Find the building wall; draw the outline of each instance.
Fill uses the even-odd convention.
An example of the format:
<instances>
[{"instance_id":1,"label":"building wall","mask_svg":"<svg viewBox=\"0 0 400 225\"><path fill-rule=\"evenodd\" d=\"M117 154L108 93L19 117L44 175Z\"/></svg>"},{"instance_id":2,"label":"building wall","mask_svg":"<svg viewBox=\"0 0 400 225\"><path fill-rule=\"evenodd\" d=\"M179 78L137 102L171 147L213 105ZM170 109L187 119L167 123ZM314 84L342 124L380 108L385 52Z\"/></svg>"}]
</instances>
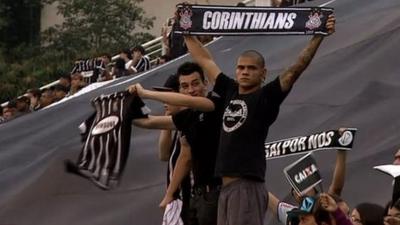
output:
<instances>
[{"instance_id":1,"label":"building wall","mask_svg":"<svg viewBox=\"0 0 400 225\"><path fill-rule=\"evenodd\" d=\"M46 5L42 8L41 15L41 25L40 30L42 31L53 25L57 24L61 24L63 21L63 20L62 16L58 15L57 16L57 11L56 4L52 4L50 5Z\"/></svg>"},{"instance_id":2,"label":"building wall","mask_svg":"<svg viewBox=\"0 0 400 225\"><path fill-rule=\"evenodd\" d=\"M157 17L155 18L153 30L147 31L155 36L160 36L160 33L162 25L169 17L173 16L175 9L175 5L182 2L182 0L144 0L141 4L145 11L148 17ZM57 9L55 4L44 6L41 13L41 29L42 31L51 26L57 24L61 24L63 20L61 16L57 14ZM188 2L200 4L225 5L235 5L240 1L224 0L193 0Z\"/></svg>"}]
</instances>

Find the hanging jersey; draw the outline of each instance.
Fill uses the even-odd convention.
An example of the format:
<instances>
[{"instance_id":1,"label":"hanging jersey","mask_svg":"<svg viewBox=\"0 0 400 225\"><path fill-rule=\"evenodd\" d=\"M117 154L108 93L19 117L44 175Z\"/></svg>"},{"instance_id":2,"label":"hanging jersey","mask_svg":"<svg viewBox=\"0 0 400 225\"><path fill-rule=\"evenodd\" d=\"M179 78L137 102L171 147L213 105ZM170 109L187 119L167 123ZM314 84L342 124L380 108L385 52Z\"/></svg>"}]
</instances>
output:
<instances>
[{"instance_id":1,"label":"hanging jersey","mask_svg":"<svg viewBox=\"0 0 400 225\"><path fill-rule=\"evenodd\" d=\"M149 110L144 104L140 98L132 95L127 92L118 92L110 95L104 95L97 97L92 100L92 104L96 111L80 126L83 135L84 143L80 155L76 164L67 163L67 171L77 173L92 180L96 185L104 189L114 188L118 183L121 175L125 167L129 152L131 133L132 119L147 117Z\"/></svg>"}]
</instances>

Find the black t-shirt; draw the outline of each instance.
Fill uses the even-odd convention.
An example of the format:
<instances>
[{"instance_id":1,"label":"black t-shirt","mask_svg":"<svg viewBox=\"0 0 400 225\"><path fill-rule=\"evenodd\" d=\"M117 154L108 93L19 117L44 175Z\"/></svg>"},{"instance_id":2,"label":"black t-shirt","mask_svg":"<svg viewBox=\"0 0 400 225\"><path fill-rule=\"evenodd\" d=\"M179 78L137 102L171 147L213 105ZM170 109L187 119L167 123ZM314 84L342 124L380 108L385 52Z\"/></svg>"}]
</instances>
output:
<instances>
[{"instance_id":1,"label":"black t-shirt","mask_svg":"<svg viewBox=\"0 0 400 225\"><path fill-rule=\"evenodd\" d=\"M223 99L224 109L222 125L220 137L220 144L216 167L216 176L223 176L244 177L261 181L264 181L266 166L266 162L264 145L268 132L269 127L276 119L279 112L279 106L287 95L287 93L282 92L280 85L279 77L273 81L254 92L249 94L238 94L238 84L232 79L221 73L217 78L214 90Z\"/></svg>"},{"instance_id":2,"label":"black t-shirt","mask_svg":"<svg viewBox=\"0 0 400 225\"><path fill-rule=\"evenodd\" d=\"M190 109L183 110L172 117L174 123L178 130L182 131L188 142L191 147L192 159L192 168L194 179L194 186L209 185L217 185L221 183L220 179L215 177L215 165L218 148L219 135L220 131L222 114L221 106L220 99L221 98L209 95L208 98L213 101L216 106L215 110L211 112L201 112L196 110Z\"/></svg>"},{"instance_id":3,"label":"black t-shirt","mask_svg":"<svg viewBox=\"0 0 400 225\"><path fill-rule=\"evenodd\" d=\"M77 163L80 173L88 177L99 186L106 189L112 188L117 184L124 169L128 157L131 135L132 119L147 117L148 110L141 99L125 91L116 93L109 95L104 95L97 97L92 100L92 104L96 111L80 126L85 140Z\"/></svg>"}]
</instances>

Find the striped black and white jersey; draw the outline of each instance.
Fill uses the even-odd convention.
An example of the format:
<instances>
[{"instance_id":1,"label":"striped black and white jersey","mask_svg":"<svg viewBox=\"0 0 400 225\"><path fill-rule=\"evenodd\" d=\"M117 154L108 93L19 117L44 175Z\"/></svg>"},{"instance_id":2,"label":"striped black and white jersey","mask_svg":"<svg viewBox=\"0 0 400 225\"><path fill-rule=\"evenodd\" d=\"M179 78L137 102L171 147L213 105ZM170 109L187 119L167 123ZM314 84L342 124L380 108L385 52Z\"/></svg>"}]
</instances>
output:
<instances>
[{"instance_id":1,"label":"striped black and white jersey","mask_svg":"<svg viewBox=\"0 0 400 225\"><path fill-rule=\"evenodd\" d=\"M67 166L67 170L78 173L78 174L91 179L95 184L104 189L114 188L118 183L125 166L128 157L130 144L132 121L134 119L147 117L149 110L140 98L132 95L127 92L119 92L109 95L104 95L97 97L92 100L92 104L96 111L79 127L85 140L75 168L71 170L71 163Z\"/></svg>"},{"instance_id":2,"label":"striped black and white jersey","mask_svg":"<svg viewBox=\"0 0 400 225\"><path fill-rule=\"evenodd\" d=\"M142 72L145 71L150 70L151 66L150 65L150 60L147 58L149 57L143 56L138 62L135 66L135 70L138 72Z\"/></svg>"},{"instance_id":3,"label":"striped black and white jersey","mask_svg":"<svg viewBox=\"0 0 400 225\"><path fill-rule=\"evenodd\" d=\"M75 64L71 72L71 74L78 72L91 71L95 70L97 68L102 67L100 68L105 68L104 62L100 59L89 59L87 60L81 60L75 63Z\"/></svg>"},{"instance_id":4,"label":"striped black and white jersey","mask_svg":"<svg viewBox=\"0 0 400 225\"><path fill-rule=\"evenodd\" d=\"M88 81L88 83L98 82L97 81L102 78L101 77L102 72L106 69L106 65L104 63L101 59L90 59L86 60L81 60L75 63L75 64L71 72L71 74L73 74L79 72L93 71L93 74Z\"/></svg>"}]
</instances>

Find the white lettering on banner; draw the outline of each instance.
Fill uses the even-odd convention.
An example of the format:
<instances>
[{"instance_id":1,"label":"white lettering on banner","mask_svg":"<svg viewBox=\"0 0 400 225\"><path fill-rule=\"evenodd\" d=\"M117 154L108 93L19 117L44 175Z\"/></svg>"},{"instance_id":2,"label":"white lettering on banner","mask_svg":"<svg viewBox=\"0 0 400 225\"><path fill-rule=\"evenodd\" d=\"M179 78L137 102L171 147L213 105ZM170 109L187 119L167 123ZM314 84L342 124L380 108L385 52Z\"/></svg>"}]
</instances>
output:
<instances>
[{"instance_id":1,"label":"white lettering on banner","mask_svg":"<svg viewBox=\"0 0 400 225\"><path fill-rule=\"evenodd\" d=\"M285 25L285 29L290 29L292 28L294 24L294 20L296 19L297 15L296 13L290 13L288 16L287 21Z\"/></svg>"},{"instance_id":2,"label":"white lettering on banner","mask_svg":"<svg viewBox=\"0 0 400 225\"><path fill-rule=\"evenodd\" d=\"M270 145L265 145L266 157L268 157L266 158L279 156L287 154L286 152L292 152L290 153L300 152L306 150L306 143L307 137L301 137L297 138L286 140L282 142L277 142Z\"/></svg>"},{"instance_id":3,"label":"white lettering on banner","mask_svg":"<svg viewBox=\"0 0 400 225\"><path fill-rule=\"evenodd\" d=\"M223 29L228 29L229 24L229 20L230 14L229 12L223 12L222 14L221 21L222 25L223 23Z\"/></svg>"},{"instance_id":4,"label":"white lettering on banner","mask_svg":"<svg viewBox=\"0 0 400 225\"><path fill-rule=\"evenodd\" d=\"M335 132L331 131L327 133L325 132L319 134L313 135L310 136L308 142L308 148L311 149L321 148L324 147L329 146L332 140L333 135L334 137L334 133Z\"/></svg>"},{"instance_id":5,"label":"white lettering on banner","mask_svg":"<svg viewBox=\"0 0 400 225\"><path fill-rule=\"evenodd\" d=\"M220 23L221 14L220 12L217 12L213 13L213 14L211 22L211 29L215 30L216 28L217 30L220 24L219 21Z\"/></svg>"},{"instance_id":6,"label":"white lettering on banner","mask_svg":"<svg viewBox=\"0 0 400 225\"><path fill-rule=\"evenodd\" d=\"M203 22L203 28L207 30L208 28L209 30L211 26L211 22L208 20L211 19L212 15L212 12L211 11L207 11L204 13Z\"/></svg>"},{"instance_id":7,"label":"white lettering on banner","mask_svg":"<svg viewBox=\"0 0 400 225\"><path fill-rule=\"evenodd\" d=\"M244 12L235 12L205 11L203 19L203 23L202 27L206 30L232 30L239 29L237 30L246 29L256 30L265 29L291 29L294 25L294 21L298 15L294 12L288 13L280 13Z\"/></svg>"},{"instance_id":8,"label":"white lettering on banner","mask_svg":"<svg viewBox=\"0 0 400 225\"><path fill-rule=\"evenodd\" d=\"M317 167L313 164L311 164L311 165L305 168L293 177L298 184L302 182L308 178L308 177L312 175L316 172L317 172Z\"/></svg>"}]
</instances>

